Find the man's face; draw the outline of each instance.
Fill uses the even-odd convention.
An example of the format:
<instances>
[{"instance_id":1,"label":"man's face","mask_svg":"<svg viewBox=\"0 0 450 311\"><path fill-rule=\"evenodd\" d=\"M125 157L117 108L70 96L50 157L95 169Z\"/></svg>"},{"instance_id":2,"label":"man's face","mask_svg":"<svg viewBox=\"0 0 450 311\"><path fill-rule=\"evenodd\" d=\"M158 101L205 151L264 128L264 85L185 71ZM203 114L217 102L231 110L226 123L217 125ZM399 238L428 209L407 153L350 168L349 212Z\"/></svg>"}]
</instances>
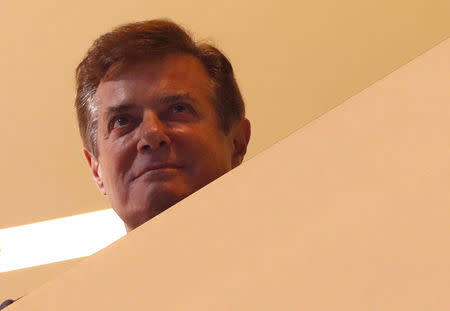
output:
<instances>
[{"instance_id":1,"label":"man's face","mask_svg":"<svg viewBox=\"0 0 450 311\"><path fill-rule=\"evenodd\" d=\"M250 133L248 120L242 120L236 123L227 135L220 129L211 97L212 91L208 75L202 63L195 57L185 54L169 54L163 57L147 59L114 68L103 78L98 87L95 100L98 106L98 157L85 150L95 180L101 192L107 196L112 207L124 221L128 231L135 228L226 172L240 164L245 153Z\"/></svg>"}]
</instances>

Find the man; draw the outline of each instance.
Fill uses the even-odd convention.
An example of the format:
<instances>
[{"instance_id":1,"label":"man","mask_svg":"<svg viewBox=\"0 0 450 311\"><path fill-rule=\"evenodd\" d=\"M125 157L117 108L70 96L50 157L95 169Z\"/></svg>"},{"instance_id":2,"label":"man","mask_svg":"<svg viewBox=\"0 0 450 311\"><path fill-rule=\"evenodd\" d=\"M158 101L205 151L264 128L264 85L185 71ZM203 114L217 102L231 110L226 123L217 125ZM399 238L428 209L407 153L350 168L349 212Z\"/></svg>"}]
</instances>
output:
<instances>
[{"instance_id":1,"label":"man","mask_svg":"<svg viewBox=\"0 0 450 311\"><path fill-rule=\"evenodd\" d=\"M241 163L246 152L250 136L250 123L245 117L244 104L233 74L232 66L224 55L210 44L196 44L185 31L174 23L164 20L152 20L122 26L100 37L95 41L76 71L77 94L75 103L85 155L91 169L93 177L101 193L107 196L112 207L124 222L127 233ZM1 310L15 300L7 300L0 305Z\"/></svg>"},{"instance_id":2,"label":"man","mask_svg":"<svg viewBox=\"0 0 450 311\"><path fill-rule=\"evenodd\" d=\"M211 45L195 43L187 33L175 23L165 20L152 20L122 26L100 37L95 41L76 71L77 92L76 105L80 131L84 146L84 152L94 179L101 193L107 196L111 206L125 223L127 232L134 229L241 163L246 152L250 136L250 123L245 117L244 104L233 74L232 66L224 55Z\"/></svg>"}]
</instances>

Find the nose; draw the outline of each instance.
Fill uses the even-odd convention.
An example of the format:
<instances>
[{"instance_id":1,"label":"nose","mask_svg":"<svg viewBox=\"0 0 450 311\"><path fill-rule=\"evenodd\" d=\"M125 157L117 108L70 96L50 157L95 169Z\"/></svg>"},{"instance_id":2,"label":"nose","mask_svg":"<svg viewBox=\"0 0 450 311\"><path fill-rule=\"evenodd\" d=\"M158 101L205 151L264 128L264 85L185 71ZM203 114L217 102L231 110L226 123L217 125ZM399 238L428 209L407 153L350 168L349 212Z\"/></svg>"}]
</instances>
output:
<instances>
[{"instance_id":1,"label":"nose","mask_svg":"<svg viewBox=\"0 0 450 311\"><path fill-rule=\"evenodd\" d=\"M152 112L145 113L145 114L140 126L140 137L139 141L137 145L138 152L145 152L153 150L153 151L165 146L167 146L172 142L167 134L167 130L164 123L159 118L156 113Z\"/></svg>"}]
</instances>

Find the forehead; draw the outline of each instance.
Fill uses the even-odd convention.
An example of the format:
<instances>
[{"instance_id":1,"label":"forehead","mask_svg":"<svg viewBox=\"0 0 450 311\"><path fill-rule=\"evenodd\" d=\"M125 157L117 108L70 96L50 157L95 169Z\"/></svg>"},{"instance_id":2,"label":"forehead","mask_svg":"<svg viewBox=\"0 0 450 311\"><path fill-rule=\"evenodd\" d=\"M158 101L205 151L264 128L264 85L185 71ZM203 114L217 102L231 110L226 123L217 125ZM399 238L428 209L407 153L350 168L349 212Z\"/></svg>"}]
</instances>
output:
<instances>
[{"instance_id":1,"label":"forehead","mask_svg":"<svg viewBox=\"0 0 450 311\"><path fill-rule=\"evenodd\" d=\"M96 95L100 101L100 106L104 106L104 104L126 100L133 100L135 96L142 97L150 97L168 95L181 92L186 93L193 97L211 97L213 90L212 84L204 66L196 57L188 54L180 54L169 54L161 57L157 57L142 59L136 61L116 64L112 66L100 83L97 89Z\"/></svg>"}]
</instances>

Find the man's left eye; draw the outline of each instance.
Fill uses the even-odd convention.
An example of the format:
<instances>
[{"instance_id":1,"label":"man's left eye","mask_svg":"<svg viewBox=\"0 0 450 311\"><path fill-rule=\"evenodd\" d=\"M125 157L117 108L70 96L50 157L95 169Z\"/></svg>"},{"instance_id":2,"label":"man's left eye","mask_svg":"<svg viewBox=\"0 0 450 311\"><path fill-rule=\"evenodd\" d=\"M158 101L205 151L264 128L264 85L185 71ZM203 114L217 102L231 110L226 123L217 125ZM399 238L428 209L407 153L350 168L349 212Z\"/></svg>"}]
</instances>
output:
<instances>
[{"instance_id":1,"label":"man's left eye","mask_svg":"<svg viewBox=\"0 0 450 311\"><path fill-rule=\"evenodd\" d=\"M171 107L172 112L178 113L185 112L188 110L186 106L181 104L178 104Z\"/></svg>"}]
</instances>

